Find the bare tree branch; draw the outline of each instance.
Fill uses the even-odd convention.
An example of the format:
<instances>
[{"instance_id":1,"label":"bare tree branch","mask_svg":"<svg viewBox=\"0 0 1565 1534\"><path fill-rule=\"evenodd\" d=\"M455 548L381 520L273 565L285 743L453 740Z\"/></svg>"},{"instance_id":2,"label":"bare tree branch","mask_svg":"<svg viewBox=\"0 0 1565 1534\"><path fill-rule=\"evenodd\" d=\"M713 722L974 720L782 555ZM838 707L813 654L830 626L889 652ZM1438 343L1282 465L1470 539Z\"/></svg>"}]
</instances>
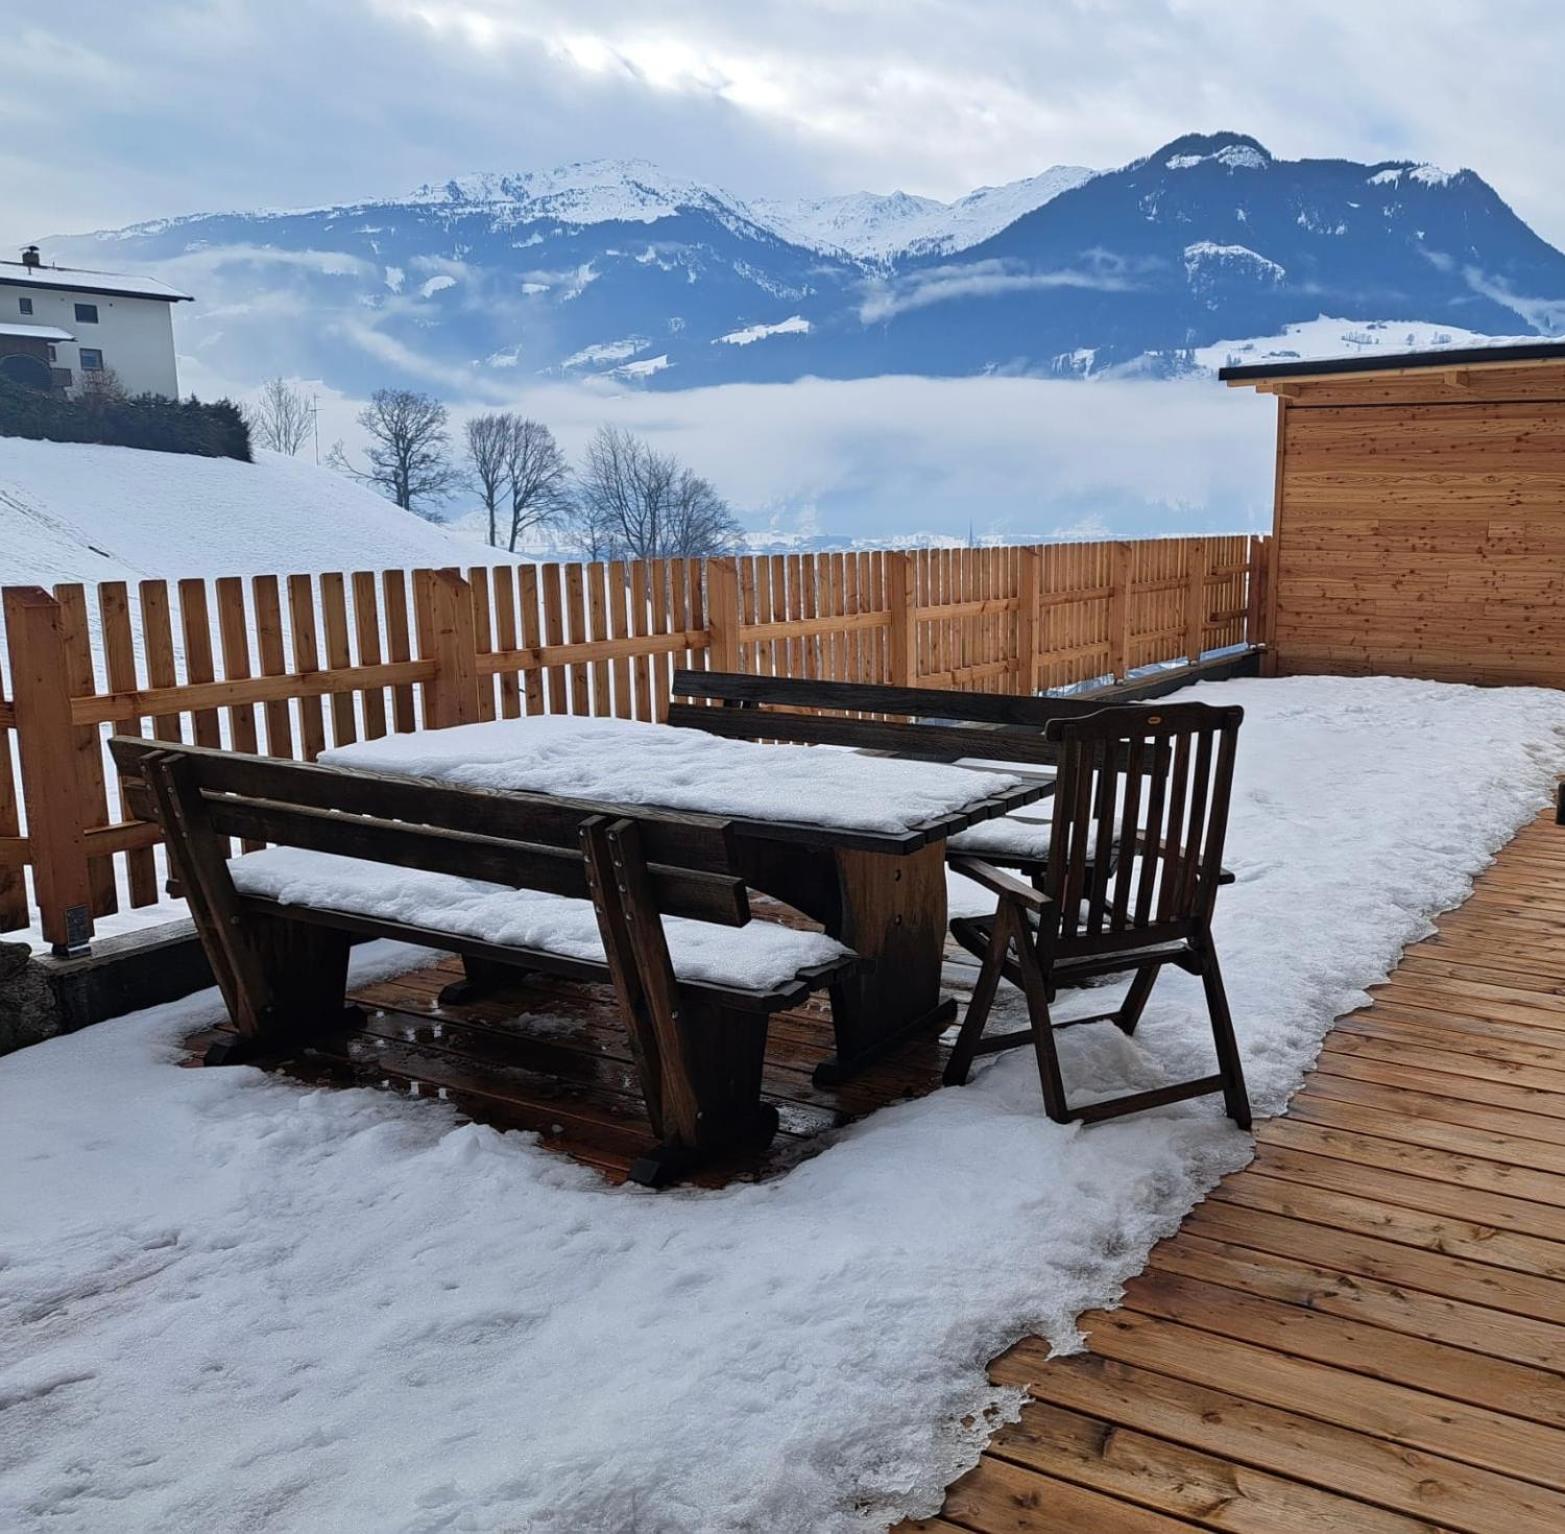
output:
<instances>
[{"instance_id":1,"label":"bare tree branch","mask_svg":"<svg viewBox=\"0 0 1565 1534\"><path fill-rule=\"evenodd\" d=\"M263 385L255 404L243 408L244 416L256 445L290 455L297 454L311 435L314 415L312 404L302 392L293 388L280 376Z\"/></svg>"},{"instance_id":2,"label":"bare tree branch","mask_svg":"<svg viewBox=\"0 0 1565 1534\"><path fill-rule=\"evenodd\" d=\"M730 508L709 483L670 455L656 452L647 443L622 429L604 425L590 442L580 478L574 531L588 557L650 559L726 553L738 548L743 533Z\"/></svg>"},{"instance_id":3,"label":"bare tree branch","mask_svg":"<svg viewBox=\"0 0 1565 1534\"><path fill-rule=\"evenodd\" d=\"M327 463L363 483L369 484L400 506L428 517L422 503L446 498L461 484L461 470L450 461L446 406L430 395L404 390L377 390L356 419L371 439L368 470L351 464L339 441L332 449Z\"/></svg>"},{"instance_id":4,"label":"bare tree branch","mask_svg":"<svg viewBox=\"0 0 1565 1534\"><path fill-rule=\"evenodd\" d=\"M560 527L569 515L572 503L569 466L551 431L538 421L510 416L505 452L510 494L509 550L515 552L523 535Z\"/></svg>"},{"instance_id":5,"label":"bare tree branch","mask_svg":"<svg viewBox=\"0 0 1565 1534\"><path fill-rule=\"evenodd\" d=\"M465 426L466 453L472 479L479 492L488 515L488 543L492 548L498 545L498 512L509 482L508 454L513 419L508 413L485 413L470 419Z\"/></svg>"}]
</instances>

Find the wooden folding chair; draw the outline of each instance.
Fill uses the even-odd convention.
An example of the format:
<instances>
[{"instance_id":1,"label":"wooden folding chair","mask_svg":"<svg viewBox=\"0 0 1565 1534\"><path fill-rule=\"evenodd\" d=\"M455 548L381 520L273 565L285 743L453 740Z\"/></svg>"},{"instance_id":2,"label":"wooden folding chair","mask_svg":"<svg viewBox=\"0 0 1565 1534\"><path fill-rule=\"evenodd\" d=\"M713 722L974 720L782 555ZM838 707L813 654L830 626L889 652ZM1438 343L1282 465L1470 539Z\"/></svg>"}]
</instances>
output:
<instances>
[{"instance_id":1,"label":"wooden folding chair","mask_svg":"<svg viewBox=\"0 0 1565 1534\"><path fill-rule=\"evenodd\" d=\"M1094 1121L1221 1090L1228 1115L1243 1128L1251 1123L1247 1093L1211 929L1226 833L1240 708L1184 703L1109 708L1087 717L1052 721L1045 732L1061 748L1048 863L1039 890L977 858L952 859L951 866L999 897L975 990L944 1076L948 1084L965 1083L974 1057L1031 1042L1036 1053L1046 1111L1056 1122ZM1213 1075L1072 1109L1067 1100L1053 1035L1055 1028L1106 1021L1133 1035L1162 966L1170 964L1201 977L1219 1066ZM1115 1012L1055 1024L1049 1010L1059 987L1125 971L1134 973L1126 998ZM1027 999L1030 1028L984 1039L983 1032L1002 977L1019 986Z\"/></svg>"}]
</instances>

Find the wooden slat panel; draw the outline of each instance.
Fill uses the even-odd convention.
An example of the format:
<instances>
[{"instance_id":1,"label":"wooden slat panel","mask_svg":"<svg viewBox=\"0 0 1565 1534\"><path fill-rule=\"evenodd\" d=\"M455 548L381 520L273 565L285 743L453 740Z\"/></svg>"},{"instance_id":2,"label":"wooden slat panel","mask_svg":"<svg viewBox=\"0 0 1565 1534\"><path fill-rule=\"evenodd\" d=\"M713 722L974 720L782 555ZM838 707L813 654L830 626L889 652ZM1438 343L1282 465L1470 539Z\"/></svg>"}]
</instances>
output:
<instances>
[{"instance_id":1,"label":"wooden slat panel","mask_svg":"<svg viewBox=\"0 0 1565 1534\"><path fill-rule=\"evenodd\" d=\"M404 572L390 570L383 572L382 582L387 658L393 662L409 660L412 655L407 586ZM412 732L417 726L414 689L411 685L404 684L392 687L392 713L393 729L398 733Z\"/></svg>"},{"instance_id":2,"label":"wooden slat panel","mask_svg":"<svg viewBox=\"0 0 1565 1534\"><path fill-rule=\"evenodd\" d=\"M379 607L373 571L358 571L352 575L353 609L358 662L362 667L381 664L382 648ZM371 739L383 738L387 732L387 719L384 687L369 687L359 693L366 738Z\"/></svg>"},{"instance_id":3,"label":"wooden slat panel","mask_svg":"<svg viewBox=\"0 0 1565 1534\"><path fill-rule=\"evenodd\" d=\"M335 669L352 665L349 635L345 581L342 573L323 573L319 579L327 667ZM329 696L333 746L352 744L358 737L353 693L349 691L333 691Z\"/></svg>"},{"instance_id":4,"label":"wooden slat panel","mask_svg":"<svg viewBox=\"0 0 1565 1534\"><path fill-rule=\"evenodd\" d=\"M61 635L66 657L68 683L72 696L85 696L97 691L93 667L86 595L82 585L57 585L54 594L61 607ZM106 825L109 817L99 728L78 726L71 731L76 760L80 822L84 829ZM114 913L119 908L113 859L100 856L88 860L91 914L96 917Z\"/></svg>"},{"instance_id":5,"label":"wooden slat panel","mask_svg":"<svg viewBox=\"0 0 1565 1534\"><path fill-rule=\"evenodd\" d=\"M507 566L496 566L492 572L494 612L494 644L501 652L518 647L515 604L516 594L516 570ZM521 714L519 677L513 670L499 673L498 683L499 699L498 709L500 717L515 718Z\"/></svg>"},{"instance_id":6,"label":"wooden slat panel","mask_svg":"<svg viewBox=\"0 0 1565 1534\"><path fill-rule=\"evenodd\" d=\"M294 672L306 674L320 669L313 584L309 575L289 575L286 581ZM324 716L320 696L310 696L297 699L297 710L303 759L313 762L325 747Z\"/></svg>"},{"instance_id":7,"label":"wooden slat panel","mask_svg":"<svg viewBox=\"0 0 1565 1534\"><path fill-rule=\"evenodd\" d=\"M99 584L98 597L108 686L115 692L135 692L137 685L134 640L127 587L122 581ZM131 907L140 908L156 903L159 897L155 858L151 847L132 849L125 856ZM112 722L112 733L120 735L141 735L141 718L127 714ZM120 800L121 819L130 818L121 793ZM7 775L0 769L0 782Z\"/></svg>"},{"instance_id":8,"label":"wooden slat panel","mask_svg":"<svg viewBox=\"0 0 1565 1534\"><path fill-rule=\"evenodd\" d=\"M256 618L257 644L261 673L266 676L281 676L287 669L279 588L276 576L256 576L251 586ZM264 706L266 729L266 747L268 754L290 758L294 755L291 706L287 701L271 701Z\"/></svg>"},{"instance_id":9,"label":"wooden slat panel","mask_svg":"<svg viewBox=\"0 0 1565 1534\"><path fill-rule=\"evenodd\" d=\"M248 633L242 580L232 577L217 579L215 586L217 601L220 650L225 680L247 680L251 674ZM258 748L255 710L253 704L236 704L228 709L229 734L234 750L254 754ZM259 843L244 840L241 851L257 850Z\"/></svg>"}]
</instances>

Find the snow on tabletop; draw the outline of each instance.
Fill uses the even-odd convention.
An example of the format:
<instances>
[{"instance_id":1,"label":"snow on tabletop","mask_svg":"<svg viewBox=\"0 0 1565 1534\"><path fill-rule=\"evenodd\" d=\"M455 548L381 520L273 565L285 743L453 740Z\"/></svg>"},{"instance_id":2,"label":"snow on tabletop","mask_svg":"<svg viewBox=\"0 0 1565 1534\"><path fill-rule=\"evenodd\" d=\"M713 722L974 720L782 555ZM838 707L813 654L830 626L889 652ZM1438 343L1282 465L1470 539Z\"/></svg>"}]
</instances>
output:
<instances>
[{"instance_id":1,"label":"snow on tabletop","mask_svg":"<svg viewBox=\"0 0 1565 1534\"><path fill-rule=\"evenodd\" d=\"M365 741L321 753L324 764L435 780L464 787L536 792L610 803L894 833L961 810L1023 781L1018 776L874 757L833 747L765 745L716 737L701 731L622 720L553 715L494 721Z\"/></svg>"},{"instance_id":2,"label":"snow on tabletop","mask_svg":"<svg viewBox=\"0 0 1565 1534\"><path fill-rule=\"evenodd\" d=\"M1210 1098L1087 1127L1046 1120L1030 1050L982 1063L970 1084L875 1113L780 1180L717 1191L616 1189L523 1134L460 1126L450 1107L382 1091L313 1090L250 1068L180 1070L180 1037L221 1013L211 993L58 1038L0 1060L0 1166L6 1168L0 1277L0 1526L17 1534L140 1534L185 1529L568 1534L856 1534L938 1506L944 1484L977 1454L963 1415L1018 1399L986 1385L985 1360L1032 1330L1069 1349L1081 1310L1110 1302L1201 1193L1252 1153ZM1258 1112L1282 1109L1334 1017L1354 1007L1515 829L1546 805L1564 755L1565 697L1547 690L1470 688L1385 679L1298 678L1205 685L1198 697L1245 706L1226 859L1239 881L1219 893L1215 934ZM1079 1099L1210 1070L1209 1032L1194 978L1165 971L1134 1040L1102 1027L1061 1034L1063 1069ZM1119 994L1102 988L1062 997L1061 1014L1101 1012ZM1016 994L1006 986L996 1029L1019 1026Z\"/></svg>"},{"instance_id":3,"label":"snow on tabletop","mask_svg":"<svg viewBox=\"0 0 1565 1534\"><path fill-rule=\"evenodd\" d=\"M277 846L234 860L231 866L235 887L242 893L411 924L511 947L529 948L602 964L605 955L592 902L421 870L403 869L335 855ZM801 969L827 964L849 952L829 936L757 920L739 928L668 916L663 922L673 967L678 978L756 991L769 991L793 982Z\"/></svg>"}]
</instances>

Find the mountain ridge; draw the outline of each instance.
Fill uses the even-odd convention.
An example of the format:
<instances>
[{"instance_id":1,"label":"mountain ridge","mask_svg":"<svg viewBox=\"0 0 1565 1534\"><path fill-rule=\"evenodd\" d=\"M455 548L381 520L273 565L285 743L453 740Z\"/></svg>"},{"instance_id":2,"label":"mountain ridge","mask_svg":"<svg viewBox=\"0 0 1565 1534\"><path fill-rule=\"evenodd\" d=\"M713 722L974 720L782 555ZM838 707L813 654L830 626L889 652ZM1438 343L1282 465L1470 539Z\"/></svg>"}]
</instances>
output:
<instances>
[{"instance_id":1,"label":"mountain ridge","mask_svg":"<svg viewBox=\"0 0 1565 1534\"><path fill-rule=\"evenodd\" d=\"M102 266L132 261L198 293L184 327L204 355L226 350L250 373L318 377L355 394L388 380L500 398L524 379L595 379L615 387L671 388L816 376L1128 373L1163 377L1201 367L1217 342L1298 336L1323 345L1325 315L1345 336L1378 326L1421 326L1420 333L1534 338L1565 332L1565 256L1535 234L1475 170L1446 171L1419 161L1282 160L1245 133L1188 133L1113 171L1061 167L946 203L902 193L752 202L640 160L591 160L549 170L460 176L404 194L308 209L193 215L48 242L51 257Z\"/></svg>"}]
</instances>

